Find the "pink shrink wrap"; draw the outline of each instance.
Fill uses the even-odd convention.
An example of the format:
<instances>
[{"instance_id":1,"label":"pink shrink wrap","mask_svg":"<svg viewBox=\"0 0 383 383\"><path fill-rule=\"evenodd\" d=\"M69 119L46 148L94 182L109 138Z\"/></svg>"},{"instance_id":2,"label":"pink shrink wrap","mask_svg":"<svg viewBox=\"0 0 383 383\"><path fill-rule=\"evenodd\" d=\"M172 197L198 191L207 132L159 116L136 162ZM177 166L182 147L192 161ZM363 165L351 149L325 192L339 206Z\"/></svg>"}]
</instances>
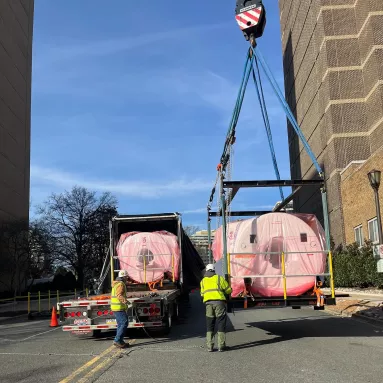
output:
<instances>
[{"instance_id":1,"label":"pink shrink wrap","mask_svg":"<svg viewBox=\"0 0 383 383\"><path fill-rule=\"evenodd\" d=\"M233 291L232 296L236 297L244 291L244 277L263 275L272 277L252 277L251 292L255 295L270 297L283 296L283 278L272 276L282 274L281 252L285 252L286 275L296 275L287 278L287 296L299 296L313 288L316 280L315 276L296 276L306 274L315 275L324 273L326 267L325 236L324 231L316 217L309 214L270 213L256 218L237 221L230 223L227 229L227 250L230 255L231 283ZM212 247L214 259L218 262L222 257L222 226L216 232ZM279 253L277 254L264 254L266 253Z\"/></svg>"},{"instance_id":2,"label":"pink shrink wrap","mask_svg":"<svg viewBox=\"0 0 383 383\"><path fill-rule=\"evenodd\" d=\"M179 273L180 251L177 236L166 231L159 231L157 232L129 232L121 235L116 248L118 257L120 264L120 269L127 270L129 278L138 283L146 283L158 281L163 277L164 273L167 273L171 279L174 272L174 279L178 281Z\"/></svg>"}]
</instances>

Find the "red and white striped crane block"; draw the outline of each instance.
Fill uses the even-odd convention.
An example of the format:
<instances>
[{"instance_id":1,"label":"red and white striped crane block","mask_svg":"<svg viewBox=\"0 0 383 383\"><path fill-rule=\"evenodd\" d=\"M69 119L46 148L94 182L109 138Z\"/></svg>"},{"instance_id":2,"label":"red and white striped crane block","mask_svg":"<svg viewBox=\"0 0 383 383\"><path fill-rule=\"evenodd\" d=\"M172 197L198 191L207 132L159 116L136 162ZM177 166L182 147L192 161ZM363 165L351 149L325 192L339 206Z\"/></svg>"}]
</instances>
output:
<instances>
[{"instance_id":1,"label":"red and white striped crane block","mask_svg":"<svg viewBox=\"0 0 383 383\"><path fill-rule=\"evenodd\" d=\"M237 15L236 16L236 20L241 30L243 30L257 25L261 16L262 12L262 7L258 7L241 13Z\"/></svg>"}]
</instances>

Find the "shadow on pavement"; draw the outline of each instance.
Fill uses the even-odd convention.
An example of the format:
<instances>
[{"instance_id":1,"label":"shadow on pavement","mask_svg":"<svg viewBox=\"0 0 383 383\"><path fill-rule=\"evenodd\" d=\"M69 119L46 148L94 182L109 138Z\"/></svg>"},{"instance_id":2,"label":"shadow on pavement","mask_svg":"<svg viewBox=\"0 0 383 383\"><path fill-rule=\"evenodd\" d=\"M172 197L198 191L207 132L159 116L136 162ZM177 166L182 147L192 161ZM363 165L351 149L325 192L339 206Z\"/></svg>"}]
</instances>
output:
<instances>
[{"instance_id":1,"label":"shadow on pavement","mask_svg":"<svg viewBox=\"0 0 383 383\"><path fill-rule=\"evenodd\" d=\"M306 338L311 338L326 337L330 338L339 337L379 337L383 336L383 325L382 330L366 325L362 325L350 318L330 317L327 314L322 316L304 317L287 319L264 321L247 323L246 326L260 329L264 331L269 335L274 337L269 339L257 340L230 347L231 351L255 347L270 344Z\"/></svg>"}]
</instances>

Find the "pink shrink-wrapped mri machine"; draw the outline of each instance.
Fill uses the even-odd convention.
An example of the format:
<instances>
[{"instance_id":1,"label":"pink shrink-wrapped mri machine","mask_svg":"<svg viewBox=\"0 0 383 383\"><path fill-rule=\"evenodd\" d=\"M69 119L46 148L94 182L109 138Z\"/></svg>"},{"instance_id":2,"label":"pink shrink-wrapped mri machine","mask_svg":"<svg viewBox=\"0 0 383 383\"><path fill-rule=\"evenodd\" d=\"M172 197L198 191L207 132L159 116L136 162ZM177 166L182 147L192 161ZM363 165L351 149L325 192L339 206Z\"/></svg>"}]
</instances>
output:
<instances>
[{"instance_id":1,"label":"pink shrink-wrapped mri machine","mask_svg":"<svg viewBox=\"0 0 383 383\"><path fill-rule=\"evenodd\" d=\"M230 255L231 284L233 291L232 296L236 297L244 291L244 277L252 278L251 291L254 295L259 295L265 297L283 297L283 277L271 277L272 275L282 275L281 252L285 252L286 275L296 275L287 279L287 296L297 296L303 294L314 287L316 274L324 274L326 265L326 252L320 252L326 248L324 231L316 217L309 214L271 213L254 218L233 222L227 225L227 251ZM216 232L212 247L213 255L216 262L222 258L222 226ZM308 273L312 276L296 276ZM270 277L253 277L262 275ZM279 253L277 254L263 254L265 253Z\"/></svg>"},{"instance_id":2,"label":"pink shrink-wrapped mri machine","mask_svg":"<svg viewBox=\"0 0 383 383\"><path fill-rule=\"evenodd\" d=\"M138 283L146 283L158 281L167 273L172 279L174 273L174 280L178 280L179 274L180 251L177 236L167 231L159 231L157 232L130 232L122 234L117 245L117 254L120 264L120 268L127 271L130 279Z\"/></svg>"}]
</instances>

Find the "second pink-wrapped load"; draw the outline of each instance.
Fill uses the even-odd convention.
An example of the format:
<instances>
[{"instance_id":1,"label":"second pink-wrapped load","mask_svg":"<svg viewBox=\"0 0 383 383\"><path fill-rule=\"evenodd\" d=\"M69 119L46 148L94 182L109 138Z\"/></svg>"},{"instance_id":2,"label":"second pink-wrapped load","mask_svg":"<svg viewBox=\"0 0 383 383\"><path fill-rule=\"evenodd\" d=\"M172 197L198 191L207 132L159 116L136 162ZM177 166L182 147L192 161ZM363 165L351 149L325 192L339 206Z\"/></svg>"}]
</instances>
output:
<instances>
[{"instance_id":1,"label":"second pink-wrapped load","mask_svg":"<svg viewBox=\"0 0 383 383\"><path fill-rule=\"evenodd\" d=\"M230 223L227 228L227 250L230 255L232 296L236 297L242 293L245 287L243 278L252 278L251 290L252 294L268 297L283 297L283 279L277 276L282 274L281 251L285 252L286 268L286 275L293 275L287 278L287 296L297 296L303 294L314 287L315 281L315 275L323 274L326 266L325 239L323 229L314 215L304 214L271 213L259 217ZM222 226L216 232L212 247L214 259L218 262L222 257ZM311 276L297 276L307 273ZM263 275L269 277L253 277L258 275Z\"/></svg>"}]
</instances>

